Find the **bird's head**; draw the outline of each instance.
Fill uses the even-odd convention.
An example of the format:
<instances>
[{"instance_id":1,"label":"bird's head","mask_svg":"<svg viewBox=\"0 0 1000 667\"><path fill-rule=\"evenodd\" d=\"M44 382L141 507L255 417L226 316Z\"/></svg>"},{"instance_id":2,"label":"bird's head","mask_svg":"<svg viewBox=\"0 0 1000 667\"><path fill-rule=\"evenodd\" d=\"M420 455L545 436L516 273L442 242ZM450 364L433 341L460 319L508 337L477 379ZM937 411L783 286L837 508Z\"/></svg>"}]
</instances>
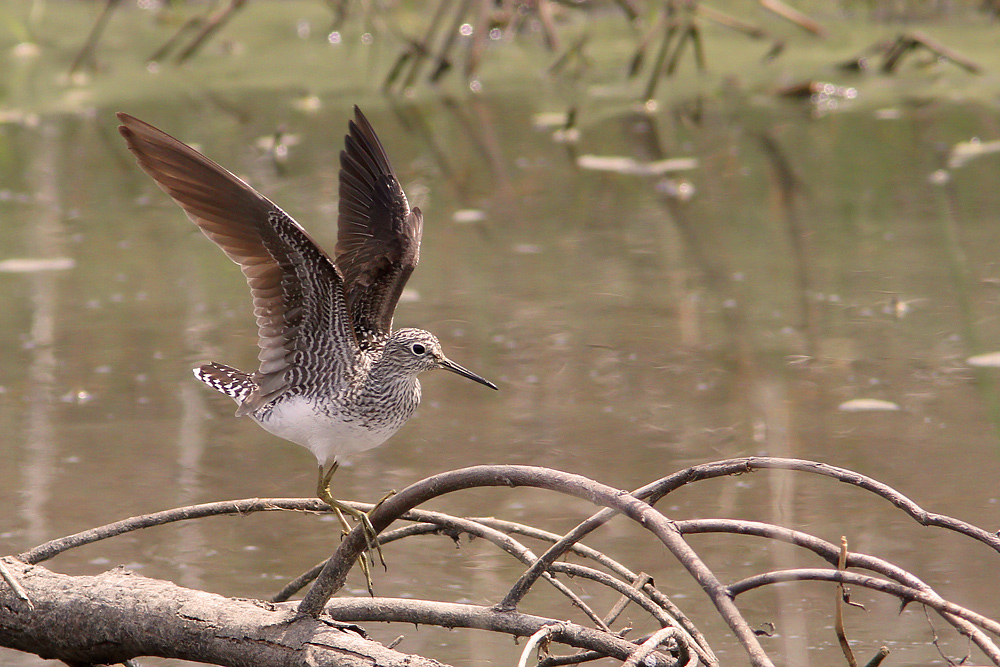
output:
<instances>
[{"instance_id":1,"label":"bird's head","mask_svg":"<svg viewBox=\"0 0 1000 667\"><path fill-rule=\"evenodd\" d=\"M499 389L493 383L452 361L446 357L437 338L429 332L413 328L403 328L393 332L386 344L383 358L398 366L398 370L415 376L424 371L436 369L447 370L494 389Z\"/></svg>"}]
</instances>

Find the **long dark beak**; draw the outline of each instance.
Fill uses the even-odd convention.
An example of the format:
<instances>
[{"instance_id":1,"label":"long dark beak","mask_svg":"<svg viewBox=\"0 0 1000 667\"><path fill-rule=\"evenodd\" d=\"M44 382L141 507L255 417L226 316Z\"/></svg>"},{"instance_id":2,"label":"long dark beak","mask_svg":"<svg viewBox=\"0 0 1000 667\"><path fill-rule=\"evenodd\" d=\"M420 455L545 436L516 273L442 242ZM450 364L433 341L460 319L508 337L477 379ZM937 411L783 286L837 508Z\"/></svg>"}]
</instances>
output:
<instances>
[{"instance_id":1,"label":"long dark beak","mask_svg":"<svg viewBox=\"0 0 1000 667\"><path fill-rule=\"evenodd\" d=\"M456 363L447 359L443 359L439 362L441 368L452 372L498 391L497 386L491 382Z\"/></svg>"}]
</instances>

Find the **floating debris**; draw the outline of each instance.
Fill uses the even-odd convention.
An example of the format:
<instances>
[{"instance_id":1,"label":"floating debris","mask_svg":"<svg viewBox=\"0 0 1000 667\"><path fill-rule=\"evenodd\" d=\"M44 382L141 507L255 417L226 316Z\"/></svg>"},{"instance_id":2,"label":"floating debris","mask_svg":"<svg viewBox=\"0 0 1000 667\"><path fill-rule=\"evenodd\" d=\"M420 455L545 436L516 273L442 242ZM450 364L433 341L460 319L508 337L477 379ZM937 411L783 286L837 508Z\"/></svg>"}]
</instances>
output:
<instances>
[{"instance_id":1,"label":"floating debris","mask_svg":"<svg viewBox=\"0 0 1000 667\"><path fill-rule=\"evenodd\" d=\"M950 62L972 74L981 74L983 70L979 64L919 31L900 34L895 40L879 40L854 57L836 65L840 69L854 71L865 71L873 69L872 58L882 56L881 72L888 74L895 72L906 55L921 51L929 52L936 60Z\"/></svg>"},{"instance_id":2,"label":"floating debris","mask_svg":"<svg viewBox=\"0 0 1000 667\"><path fill-rule=\"evenodd\" d=\"M972 356L966 359L966 363L971 366L978 367L1000 367L1000 351Z\"/></svg>"},{"instance_id":3,"label":"floating debris","mask_svg":"<svg viewBox=\"0 0 1000 667\"><path fill-rule=\"evenodd\" d=\"M75 259L62 257L60 258L16 258L0 261L0 272L11 273L32 273L46 271L55 271L71 269L75 267Z\"/></svg>"},{"instance_id":4,"label":"floating debris","mask_svg":"<svg viewBox=\"0 0 1000 667\"><path fill-rule=\"evenodd\" d=\"M91 393L85 390L69 391L60 397L60 401L66 403L74 403L80 405L86 404L92 401L94 397Z\"/></svg>"},{"instance_id":5,"label":"floating debris","mask_svg":"<svg viewBox=\"0 0 1000 667\"><path fill-rule=\"evenodd\" d=\"M878 120L898 120L902 118L902 113L899 109L893 108L883 108L875 111L875 118Z\"/></svg>"},{"instance_id":6,"label":"floating debris","mask_svg":"<svg viewBox=\"0 0 1000 667\"><path fill-rule=\"evenodd\" d=\"M981 156L1000 153L1000 140L982 142L977 138L973 138L972 140L955 144L951 150L948 161L948 168L953 169L963 167L970 161Z\"/></svg>"},{"instance_id":7,"label":"floating debris","mask_svg":"<svg viewBox=\"0 0 1000 667\"><path fill-rule=\"evenodd\" d=\"M684 202L690 201L694 196L696 192L694 185L688 181L683 179L679 179L663 178L656 186L656 190L666 196Z\"/></svg>"},{"instance_id":8,"label":"floating debris","mask_svg":"<svg viewBox=\"0 0 1000 667\"><path fill-rule=\"evenodd\" d=\"M576 120L576 110L572 109L567 112L546 112L535 114L532 119L533 126L539 130L546 130L555 128L552 134L553 141L566 144L577 143L580 137L580 130L575 126Z\"/></svg>"},{"instance_id":9,"label":"floating debris","mask_svg":"<svg viewBox=\"0 0 1000 667\"><path fill-rule=\"evenodd\" d=\"M300 143L300 135L288 133L282 130L278 130L273 134L260 137L255 141L255 145L262 150L268 151L281 152L284 146L287 154L287 147L295 146Z\"/></svg>"},{"instance_id":10,"label":"floating debris","mask_svg":"<svg viewBox=\"0 0 1000 667\"><path fill-rule=\"evenodd\" d=\"M578 128L561 128L554 131L552 135L553 142L567 144L573 144L578 143L580 136L580 132Z\"/></svg>"},{"instance_id":11,"label":"floating debris","mask_svg":"<svg viewBox=\"0 0 1000 667\"><path fill-rule=\"evenodd\" d=\"M0 110L0 124L6 124L21 125L32 128L37 127L40 121L40 117L36 114L14 109L7 109L5 110Z\"/></svg>"},{"instance_id":12,"label":"floating debris","mask_svg":"<svg viewBox=\"0 0 1000 667\"><path fill-rule=\"evenodd\" d=\"M940 186L947 184L951 179L950 173L944 169L937 169L928 176L928 182L933 185Z\"/></svg>"},{"instance_id":13,"label":"floating debris","mask_svg":"<svg viewBox=\"0 0 1000 667\"><path fill-rule=\"evenodd\" d=\"M900 406L893 402L879 399L863 398L849 400L839 405L838 409L842 411L854 412L877 411L896 411L900 410Z\"/></svg>"},{"instance_id":14,"label":"floating debris","mask_svg":"<svg viewBox=\"0 0 1000 667\"><path fill-rule=\"evenodd\" d=\"M481 222L486 219L486 215L484 211L477 209L461 209L454 212L452 216L453 222L460 224L468 224Z\"/></svg>"},{"instance_id":15,"label":"floating debris","mask_svg":"<svg viewBox=\"0 0 1000 667\"><path fill-rule=\"evenodd\" d=\"M651 162L641 162L629 157L588 155L590 154L577 157L577 165L584 169L599 171L609 171L617 173L632 175L655 176L679 171L692 170L699 166L698 158L678 158L668 159Z\"/></svg>"},{"instance_id":16,"label":"floating debris","mask_svg":"<svg viewBox=\"0 0 1000 667\"><path fill-rule=\"evenodd\" d=\"M854 100L858 94L857 88L838 86L832 83L819 81L807 81L782 87L775 91L775 96L798 99L808 99L818 114L822 114L836 110L840 100Z\"/></svg>"},{"instance_id":17,"label":"floating debris","mask_svg":"<svg viewBox=\"0 0 1000 667\"><path fill-rule=\"evenodd\" d=\"M538 129L548 129L566 126L570 115L568 112L543 112L534 114L532 118L532 125Z\"/></svg>"},{"instance_id":18,"label":"floating debris","mask_svg":"<svg viewBox=\"0 0 1000 667\"><path fill-rule=\"evenodd\" d=\"M309 95L295 99L292 103L292 106L297 110L304 113L311 114L318 112L322 106L320 98L314 95Z\"/></svg>"},{"instance_id":19,"label":"floating debris","mask_svg":"<svg viewBox=\"0 0 1000 667\"><path fill-rule=\"evenodd\" d=\"M543 252L542 246L535 244L521 243L519 244L515 244L512 248L513 252L520 254L539 254Z\"/></svg>"},{"instance_id":20,"label":"floating debris","mask_svg":"<svg viewBox=\"0 0 1000 667\"><path fill-rule=\"evenodd\" d=\"M24 59L37 57L41 51L40 47L36 44L32 42L21 42L12 49L12 53L15 57Z\"/></svg>"},{"instance_id":21,"label":"floating debris","mask_svg":"<svg viewBox=\"0 0 1000 667\"><path fill-rule=\"evenodd\" d=\"M404 288L400 296L399 301L401 303L415 303L421 301L421 296L417 290L410 288Z\"/></svg>"}]
</instances>

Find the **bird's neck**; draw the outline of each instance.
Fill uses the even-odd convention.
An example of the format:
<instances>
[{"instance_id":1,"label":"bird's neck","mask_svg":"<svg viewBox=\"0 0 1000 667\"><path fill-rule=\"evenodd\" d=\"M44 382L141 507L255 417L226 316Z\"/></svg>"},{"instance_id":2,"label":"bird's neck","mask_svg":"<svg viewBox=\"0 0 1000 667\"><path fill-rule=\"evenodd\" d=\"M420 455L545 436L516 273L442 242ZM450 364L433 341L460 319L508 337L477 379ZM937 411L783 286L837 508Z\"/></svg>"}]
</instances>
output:
<instances>
[{"instance_id":1,"label":"bird's neck","mask_svg":"<svg viewBox=\"0 0 1000 667\"><path fill-rule=\"evenodd\" d=\"M401 401L412 405L414 409L420 403L421 389L417 374L411 374L402 369L386 355L380 354L373 357L372 364L366 378L364 393L370 396L393 402Z\"/></svg>"}]
</instances>

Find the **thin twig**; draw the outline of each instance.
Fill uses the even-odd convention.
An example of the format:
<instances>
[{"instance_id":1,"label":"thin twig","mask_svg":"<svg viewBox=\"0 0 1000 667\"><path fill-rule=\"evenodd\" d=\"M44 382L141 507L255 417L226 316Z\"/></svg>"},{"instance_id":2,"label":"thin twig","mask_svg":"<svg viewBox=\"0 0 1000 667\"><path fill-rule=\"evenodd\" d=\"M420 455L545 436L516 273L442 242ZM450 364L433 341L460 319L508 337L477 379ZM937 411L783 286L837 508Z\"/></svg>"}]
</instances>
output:
<instances>
[{"instance_id":1,"label":"thin twig","mask_svg":"<svg viewBox=\"0 0 1000 667\"><path fill-rule=\"evenodd\" d=\"M662 13L657 21L643 36L639 41L630 62L627 75L629 79L633 78L641 69L645 58L645 52L653 38L663 29L668 20L666 14Z\"/></svg>"},{"instance_id":2,"label":"thin twig","mask_svg":"<svg viewBox=\"0 0 1000 667\"><path fill-rule=\"evenodd\" d=\"M844 598L846 591L843 582L838 582L835 594L835 631L841 648L849 667L857 667L857 662L854 655L847 638L844 626L843 613ZM846 536L842 536L840 550L837 567L838 570L842 571L846 569L847 556L848 552L847 547L847 540Z\"/></svg>"},{"instance_id":3,"label":"thin twig","mask_svg":"<svg viewBox=\"0 0 1000 667\"><path fill-rule=\"evenodd\" d=\"M573 665L602 659L606 657L595 651L582 651L571 655L563 656L551 656L539 661L537 667L556 667L566 665ZM673 667L696 667L699 661L698 654L692 651L686 663L677 662ZM653 636L650 634L633 640L638 646L649 640Z\"/></svg>"},{"instance_id":4,"label":"thin twig","mask_svg":"<svg viewBox=\"0 0 1000 667\"><path fill-rule=\"evenodd\" d=\"M551 635L552 640L570 646L596 651L604 656L624 660L635 650L636 644L615 635L565 621L516 612L498 612L493 608L479 605L396 598L360 598L338 597L327 602L325 612L335 619L348 622L396 622L413 623L415 619L420 619L418 623L453 628L483 629L519 637L529 637L544 626L556 626L560 630ZM655 653L657 667L671 666L674 661Z\"/></svg>"},{"instance_id":5,"label":"thin twig","mask_svg":"<svg viewBox=\"0 0 1000 667\"><path fill-rule=\"evenodd\" d=\"M865 667L879 667L883 660L888 656L890 652L888 648L883 645L870 660L866 663Z\"/></svg>"},{"instance_id":6,"label":"thin twig","mask_svg":"<svg viewBox=\"0 0 1000 667\"><path fill-rule=\"evenodd\" d=\"M322 570L328 559L324 559L286 584L283 588L270 599L271 603L285 602L314 580ZM440 526L428 523L417 523L382 533L378 537L378 545L384 546L390 543L409 536L445 533L449 532Z\"/></svg>"},{"instance_id":7,"label":"thin twig","mask_svg":"<svg viewBox=\"0 0 1000 667\"><path fill-rule=\"evenodd\" d=\"M543 34L546 47L551 51L556 51L559 47L559 41L554 19L551 0L537 0L536 9Z\"/></svg>"},{"instance_id":8,"label":"thin twig","mask_svg":"<svg viewBox=\"0 0 1000 667\"><path fill-rule=\"evenodd\" d=\"M552 565L553 572L564 573L572 577L588 579L620 593L624 599L634 602L655 619L663 627L669 626L685 632L674 618L644 594L642 590L611 576L593 569L575 564L559 562Z\"/></svg>"},{"instance_id":9,"label":"thin twig","mask_svg":"<svg viewBox=\"0 0 1000 667\"><path fill-rule=\"evenodd\" d=\"M677 629L672 628L663 628L654 633L651 637L640 645L632 655L623 663L622 667L636 667L667 639L672 638L677 642L679 646L683 643L678 636Z\"/></svg>"},{"instance_id":10,"label":"thin twig","mask_svg":"<svg viewBox=\"0 0 1000 667\"><path fill-rule=\"evenodd\" d=\"M200 31L188 46L176 58L177 64L182 64L192 57L213 34L219 30L231 19L233 15L245 5L246 0L230 0L229 5L214 14L206 20Z\"/></svg>"},{"instance_id":11,"label":"thin twig","mask_svg":"<svg viewBox=\"0 0 1000 667\"><path fill-rule=\"evenodd\" d=\"M632 494L653 504L671 492L688 484L718 477L752 472L762 469L778 469L799 471L830 477L871 492L887 500L923 525L945 528L973 538L1000 552L1000 537L965 522L943 515L928 512L891 487L861 474L845 469L805 460L764 457L748 457L718 461L690 467L637 489ZM543 554L534 565L523 574L508 593L501 605L514 609L540 575L573 545L616 515L615 511L606 509L596 513L573 529ZM995 646L989 653L996 656Z\"/></svg>"},{"instance_id":12,"label":"thin twig","mask_svg":"<svg viewBox=\"0 0 1000 667\"><path fill-rule=\"evenodd\" d=\"M800 531L758 522L726 519L694 519L675 522L682 534L722 532L775 539L808 549L833 564L837 563L839 550L834 544ZM881 559L868 555L848 552L847 557L847 566L853 568L863 568L887 577L903 585L908 586L943 600L931 587L911 573ZM945 614L944 618L961 634L970 638L990 659L994 664L1000 664L1000 649L989 636L967 621L950 614Z\"/></svg>"},{"instance_id":13,"label":"thin twig","mask_svg":"<svg viewBox=\"0 0 1000 667\"><path fill-rule=\"evenodd\" d=\"M204 16L192 16L182 23L182 24L168 40L153 53L147 60L148 63L155 63L165 59L180 41L183 36L191 30L192 30L203 24Z\"/></svg>"},{"instance_id":14,"label":"thin twig","mask_svg":"<svg viewBox=\"0 0 1000 667\"><path fill-rule=\"evenodd\" d=\"M760 4L767 9L798 26L804 30L813 34L819 37L825 37L827 32L823 26L800 11L788 5L780 0L760 0Z\"/></svg>"},{"instance_id":15,"label":"thin twig","mask_svg":"<svg viewBox=\"0 0 1000 667\"><path fill-rule=\"evenodd\" d=\"M980 74L984 71L979 64L967 57L948 47L924 33L919 31L911 31L910 36L921 45L935 54L948 60L969 72L975 74Z\"/></svg>"},{"instance_id":16,"label":"thin twig","mask_svg":"<svg viewBox=\"0 0 1000 667\"><path fill-rule=\"evenodd\" d=\"M609 611L604 618L605 624L610 626L625 609L633 598L623 593L622 595ZM645 573L640 573L631 583L632 588L639 592L647 584L652 582L652 577Z\"/></svg>"},{"instance_id":17,"label":"thin twig","mask_svg":"<svg viewBox=\"0 0 1000 667\"><path fill-rule=\"evenodd\" d=\"M422 40L414 46L414 51L412 65L402 86L404 90L413 86L416 82L421 68L426 58L430 56L432 43L436 35L438 27L442 25L446 11L450 4L449 0L441 0L432 17Z\"/></svg>"},{"instance_id":18,"label":"thin twig","mask_svg":"<svg viewBox=\"0 0 1000 667\"><path fill-rule=\"evenodd\" d=\"M445 35L445 37L435 58L435 65L429 77L430 82L435 83L452 67L452 65L449 53L460 34L460 28L464 21L470 5L470 0L463 0L458 6L454 16L453 21Z\"/></svg>"},{"instance_id":19,"label":"thin twig","mask_svg":"<svg viewBox=\"0 0 1000 667\"><path fill-rule=\"evenodd\" d=\"M177 508L146 515L138 516L91 529L44 543L18 555L17 559L28 564L38 564L70 549L144 528L186 520L212 516L238 514L242 515L262 511L274 511L279 510L316 512L321 513L329 510L329 506L317 499L287 498L276 498L266 499L253 498L247 499L209 503Z\"/></svg>"},{"instance_id":20,"label":"thin twig","mask_svg":"<svg viewBox=\"0 0 1000 667\"><path fill-rule=\"evenodd\" d=\"M4 559L0 559L0 576L4 580L14 593L16 597L25 602L29 610L33 611L35 608L33 603L29 596L15 576L11 573L4 563Z\"/></svg>"},{"instance_id":21,"label":"thin twig","mask_svg":"<svg viewBox=\"0 0 1000 667\"><path fill-rule=\"evenodd\" d=\"M70 75L76 73L83 64L85 62L93 59L93 55L97 45L105 29L113 11L117 8L121 0L107 0L94 24L84 44L73 61L69 70Z\"/></svg>"},{"instance_id":22,"label":"thin twig","mask_svg":"<svg viewBox=\"0 0 1000 667\"><path fill-rule=\"evenodd\" d=\"M916 602L930 607L941 613L950 613L965 619L994 634L1000 634L1000 623L966 608L922 591L893 582L851 572L826 569L801 568L788 570L774 571L747 578L730 585L727 590L732 597L763 586L794 581L818 581L839 582L860 586L895 596L906 602Z\"/></svg>"},{"instance_id":23,"label":"thin twig","mask_svg":"<svg viewBox=\"0 0 1000 667\"><path fill-rule=\"evenodd\" d=\"M650 77L643 95L643 100L652 100L655 96L655 92L660 78L663 72L663 67L670 49L670 46L679 27L676 19L671 17L666 20L664 24L662 40L649 74Z\"/></svg>"},{"instance_id":24,"label":"thin twig","mask_svg":"<svg viewBox=\"0 0 1000 667\"><path fill-rule=\"evenodd\" d=\"M741 33L753 39L764 39L770 37L769 33L764 29L756 25L733 16L713 8L709 7L703 3L699 3L696 9L697 13L706 19L733 30Z\"/></svg>"},{"instance_id":25,"label":"thin twig","mask_svg":"<svg viewBox=\"0 0 1000 667\"><path fill-rule=\"evenodd\" d=\"M502 531L552 543L558 542L563 536L528 525L500 519L493 517L475 517L475 521ZM582 543L575 543L570 545L567 551L594 561L607 568L622 578L634 580L637 575L618 562L610 558L605 554ZM616 512L610 513L617 516Z\"/></svg>"},{"instance_id":26,"label":"thin twig","mask_svg":"<svg viewBox=\"0 0 1000 667\"><path fill-rule=\"evenodd\" d=\"M905 55L919 47L926 49L938 57L946 59L969 72L975 74L982 74L982 68L977 63L921 32L914 31L900 35L885 52L881 71L888 73L893 72Z\"/></svg>"},{"instance_id":27,"label":"thin twig","mask_svg":"<svg viewBox=\"0 0 1000 667\"><path fill-rule=\"evenodd\" d=\"M531 636L525 644L520 656L518 663L518 667L527 667L528 660L532 650L536 649L541 651L543 646L546 645L553 635L560 633L564 629L562 622L549 625L545 625L533 634Z\"/></svg>"},{"instance_id":28,"label":"thin twig","mask_svg":"<svg viewBox=\"0 0 1000 667\"><path fill-rule=\"evenodd\" d=\"M529 549L503 532L480 524L475 521L456 517L442 513L423 510L411 510L400 517L401 520L422 522L416 526L407 527L388 535L380 535L377 542L381 545L415 534L445 531L453 533L463 532L489 541L524 564L531 565L537 558ZM602 618L575 593L547 572L546 580L575 606L591 619L599 629L610 632L610 628L604 623ZM314 567L285 586L271 601L283 602L314 579L326 564L325 562ZM359 509L370 511L375 507L372 505L360 505ZM433 530L428 531L422 524L433 524ZM576 573L584 575L582 571Z\"/></svg>"},{"instance_id":29,"label":"thin twig","mask_svg":"<svg viewBox=\"0 0 1000 667\"><path fill-rule=\"evenodd\" d=\"M705 665L710 667L720 664L704 636L690 619L663 593L654 587L651 582L643 585L640 592L648 596L657 607L664 610L669 618L675 619L680 627L694 639L694 645L698 647L699 657ZM591 559L605 567L621 579L627 581L635 581L639 575L602 553L583 544L570 542L565 550L558 548L559 555L569 552ZM475 521L509 532L557 544L561 544L569 536L562 536L530 526L491 517L477 517ZM541 557L519 578L519 582L527 578L533 581L538 578L530 573L558 569L557 556L549 560L548 556L553 552L553 547L546 552L544 564ZM610 510L603 510L595 516L608 517L617 516L617 512ZM515 588L513 587L498 607L505 608ZM642 606L641 598L635 600Z\"/></svg>"}]
</instances>

